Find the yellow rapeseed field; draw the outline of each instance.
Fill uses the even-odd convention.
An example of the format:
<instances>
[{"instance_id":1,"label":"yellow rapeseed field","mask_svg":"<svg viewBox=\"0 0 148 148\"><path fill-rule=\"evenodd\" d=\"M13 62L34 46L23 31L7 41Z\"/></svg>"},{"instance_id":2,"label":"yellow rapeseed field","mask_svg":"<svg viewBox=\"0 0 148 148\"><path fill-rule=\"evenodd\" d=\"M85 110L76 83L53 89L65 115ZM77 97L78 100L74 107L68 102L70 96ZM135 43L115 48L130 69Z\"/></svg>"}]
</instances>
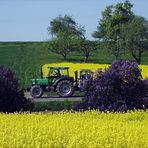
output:
<instances>
[{"instance_id":1,"label":"yellow rapeseed field","mask_svg":"<svg viewBox=\"0 0 148 148\"><path fill-rule=\"evenodd\" d=\"M0 147L22 148L57 148L137 148L141 147L146 148L148 147L148 111L133 111L126 113L102 113L95 111L88 111L86 112L78 112L74 113L70 112L52 113L43 114L41 113L37 114L33 113L31 114L27 113L15 114L0 114Z\"/></svg>"},{"instance_id":2,"label":"yellow rapeseed field","mask_svg":"<svg viewBox=\"0 0 148 148\"><path fill-rule=\"evenodd\" d=\"M74 71L78 70L79 72L80 70L81 69L90 69L94 72L98 69L102 69L103 71L110 66L107 64L98 64L88 63L90 64L86 63L88 64L80 63L49 63L51 64L47 64L43 65L43 75L45 78L48 74L48 70L49 71L48 67L53 66L68 66L69 68L70 76L74 77ZM148 78L148 65L141 65L138 67L142 70L142 74L143 78Z\"/></svg>"}]
</instances>

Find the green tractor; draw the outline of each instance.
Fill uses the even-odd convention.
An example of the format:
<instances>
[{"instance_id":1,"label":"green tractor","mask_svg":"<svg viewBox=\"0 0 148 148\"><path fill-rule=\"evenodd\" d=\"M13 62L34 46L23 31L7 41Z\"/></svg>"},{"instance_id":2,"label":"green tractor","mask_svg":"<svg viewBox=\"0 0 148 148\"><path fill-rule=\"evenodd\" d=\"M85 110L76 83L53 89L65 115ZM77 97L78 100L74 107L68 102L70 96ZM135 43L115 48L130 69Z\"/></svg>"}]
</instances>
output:
<instances>
[{"instance_id":1,"label":"green tractor","mask_svg":"<svg viewBox=\"0 0 148 148\"><path fill-rule=\"evenodd\" d=\"M72 96L74 92L74 78L69 76L69 67L60 67L52 66L54 67L49 67L49 70L48 77L43 78L41 73L41 78L37 79L31 79L32 85L30 92L32 97L35 98L40 98L43 94L44 91L50 91L52 90L56 92L59 96L64 97Z\"/></svg>"},{"instance_id":2,"label":"green tractor","mask_svg":"<svg viewBox=\"0 0 148 148\"><path fill-rule=\"evenodd\" d=\"M92 73L91 70L84 69L80 70L80 78L78 78L78 71L75 71L75 78L69 76L69 67L63 67L54 66L50 67L47 68L49 68L48 77L43 77L42 74L42 68L41 71L41 78L37 79L31 79L32 85L30 91L31 96L34 98L38 98L42 97L44 91L48 91L48 92L52 91L57 92L57 94L61 97L68 97L73 95L74 91L74 90L78 90L83 91L83 89L82 89L86 81L92 77Z\"/></svg>"}]
</instances>

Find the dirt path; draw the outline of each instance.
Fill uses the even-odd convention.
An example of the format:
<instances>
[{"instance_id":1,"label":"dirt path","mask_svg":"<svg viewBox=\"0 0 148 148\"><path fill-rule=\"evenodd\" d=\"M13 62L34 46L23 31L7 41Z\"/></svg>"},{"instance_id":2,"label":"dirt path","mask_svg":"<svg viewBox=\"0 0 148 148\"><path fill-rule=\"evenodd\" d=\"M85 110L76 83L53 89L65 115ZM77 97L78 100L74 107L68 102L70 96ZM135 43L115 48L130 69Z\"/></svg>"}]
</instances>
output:
<instances>
[{"instance_id":1,"label":"dirt path","mask_svg":"<svg viewBox=\"0 0 148 148\"><path fill-rule=\"evenodd\" d=\"M41 98L39 98L33 99L30 94L29 92L25 92L25 96L26 98L30 98L37 102L44 101L66 101L64 100L73 101L81 101L83 97L81 96L75 96L63 98L64 97L53 96L55 97L51 96L45 96L45 95Z\"/></svg>"}]
</instances>

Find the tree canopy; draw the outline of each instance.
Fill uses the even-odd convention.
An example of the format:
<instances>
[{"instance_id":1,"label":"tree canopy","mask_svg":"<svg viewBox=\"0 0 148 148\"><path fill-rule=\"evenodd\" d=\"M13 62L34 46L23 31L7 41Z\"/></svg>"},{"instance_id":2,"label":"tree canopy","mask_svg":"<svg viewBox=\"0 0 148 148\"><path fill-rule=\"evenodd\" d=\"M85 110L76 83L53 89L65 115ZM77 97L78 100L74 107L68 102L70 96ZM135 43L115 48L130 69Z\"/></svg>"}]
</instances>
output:
<instances>
[{"instance_id":1,"label":"tree canopy","mask_svg":"<svg viewBox=\"0 0 148 148\"><path fill-rule=\"evenodd\" d=\"M63 16L59 15L58 17L54 19L50 22L50 26L48 28L48 32L52 35L57 37L59 34L64 33L68 35L79 36L83 36L85 31L84 27L80 26L78 26L78 25L74 19L73 20L72 16L68 15Z\"/></svg>"},{"instance_id":2,"label":"tree canopy","mask_svg":"<svg viewBox=\"0 0 148 148\"><path fill-rule=\"evenodd\" d=\"M52 35L52 39L49 44L49 50L55 53L62 55L65 60L67 59L67 57L71 51L72 52L76 48L79 38L82 38L84 35L85 31L83 27L78 25L72 17L68 15L63 16L63 18L60 14L58 17L54 19L50 22L50 26L48 28L48 33Z\"/></svg>"},{"instance_id":3,"label":"tree canopy","mask_svg":"<svg viewBox=\"0 0 148 148\"><path fill-rule=\"evenodd\" d=\"M93 37L97 38L102 41L107 41L109 46L107 47L110 48L113 52L113 53L117 59L119 57L120 49L121 49L120 44L120 40L122 39L121 32L121 27L123 24L127 24L129 21L133 19L134 15L134 14L131 9L132 9L133 5L128 1L125 1L125 3L119 3L114 6L114 5L107 6L105 10L102 13L102 18L99 22L99 26L98 26L96 31L93 33Z\"/></svg>"},{"instance_id":4,"label":"tree canopy","mask_svg":"<svg viewBox=\"0 0 148 148\"><path fill-rule=\"evenodd\" d=\"M140 64L141 62L142 55L147 49L148 51L148 22L145 18L137 16L135 16L133 20L128 23L127 25L123 25L121 31L121 32L123 39L124 44L126 49L128 49L131 54L136 61L136 62Z\"/></svg>"}]
</instances>

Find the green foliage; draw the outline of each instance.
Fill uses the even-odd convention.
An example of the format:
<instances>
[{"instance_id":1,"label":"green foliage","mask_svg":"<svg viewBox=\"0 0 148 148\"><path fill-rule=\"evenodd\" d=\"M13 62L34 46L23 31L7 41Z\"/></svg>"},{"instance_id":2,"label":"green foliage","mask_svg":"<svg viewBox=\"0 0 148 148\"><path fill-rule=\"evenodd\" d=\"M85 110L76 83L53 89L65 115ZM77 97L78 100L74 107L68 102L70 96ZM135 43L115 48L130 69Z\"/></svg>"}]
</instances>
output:
<instances>
[{"instance_id":1,"label":"green foliage","mask_svg":"<svg viewBox=\"0 0 148 148\"><path fill-rule=\"evenodd\" d=\"M78 50L79 48L79 50L82 54L84 58L84 62L87 62L90 55L95 51L96 51L97 47L97 43L94 41L90 41L85 39L85 37L81 39L79 39Z\"/></svg>"},{"instance_id":2,"label":"green foliage","mask_svg":"<svg viewBox=\"0 0 148 148\"><path fill-rule=\"evenodd\" d=\"M68 35L83 36L83 34L85 31L83 27L79 26L78 25L72 17L68 15L63 16L59 15L58 17L54 19L50 22L50 27L49 25L48 30L49 34L50 34L57 37L60 33L64 33Z\"/></svg>"},{"instance_id":3,"label":"green foliage","mask_svg":"<svg viewBox=\"0 0 148 148\"><path fill-rule=\"evenodd\" d=\"M148 51L148 21L144 19L146 18L135 16L134 19L127 24L126 25L122 25L121 32L121 33L123 40L123 44L125 45L124 47L129 50L134 59L140 64L141 62L142 55L147 49Z\"/></svg>"},{"instance_id":4,"label":"green foliage","mask_svg":"<svg viewBox=\"0 0 148 148\"><path fill-rule=\"evenodd\" d=\"M99 25L97 29L97 31L95 31L93 35L94 37L104 41L107 41L108 45L107 47L112 50L113 53L117 60L118 56L119 58L120 52L121 50L123 46L122 47L120 40L121 42L121 25L126 24L134 17L133 11L132 13L131 8L134 6L128 1L123 2L125 3L119 3L114 6L113 5L107 6L105 10L102 13L102 18L99 23Z\"/></svg>"},{"instance_id":5,"label":"green foliage","mask_svg":"<svg viewBox=\"0 0 148 148\"><path fill-rule=\"evenodd\" d=\"M52 39L49 43L48 47L49 51L54 52L52 53L56 53L62 56L63 56L64 60L66 60L68 55L73 51L77 49L76 46L77 42L76 44L76 39L72 37L74 36L72 35L68 35L65 33L62 33L58 34L58 37Z\"/></svg>"},{"instance_id":6,"label":"green foliage","mask_svg":"<svg viewBox=\"0 0 148 148\"><path fill-rule=\"evenodd\" d=\"M95 42L86 40L84 27L78 25L72 17L67 15L66 15L62 17L61 15L51 21L50 23L50 27L48 27L48 31L51 36L52 34L52 39L49 43L48 49L53 52L63 56L64 60L66 60L68 55L72 53L70 52L76 51L80 51L82 54L84 58L84 62L87 62L90 55L90 53L91 53L95 50L94 43Z\"/></svg>"},{"instance_id":7,"label":"green foliage","mask_svg":"<svg viewBox=\"0 0 148 148\"><path fill-rule=\"evenodd\" d=\"M66 61L68 54L74 50L76 50L78 46L77 46L79 42L78 43L79 38L81 38L84 34L85 31L83 27L78 26L74 19L70 16L66 15L64 16L59 16L51 21L50 23L50 27L48 27L48 33L52 35L52 39L49 43L49 50L55 53L62 55Z\"/></svg>"}]
</instances>

